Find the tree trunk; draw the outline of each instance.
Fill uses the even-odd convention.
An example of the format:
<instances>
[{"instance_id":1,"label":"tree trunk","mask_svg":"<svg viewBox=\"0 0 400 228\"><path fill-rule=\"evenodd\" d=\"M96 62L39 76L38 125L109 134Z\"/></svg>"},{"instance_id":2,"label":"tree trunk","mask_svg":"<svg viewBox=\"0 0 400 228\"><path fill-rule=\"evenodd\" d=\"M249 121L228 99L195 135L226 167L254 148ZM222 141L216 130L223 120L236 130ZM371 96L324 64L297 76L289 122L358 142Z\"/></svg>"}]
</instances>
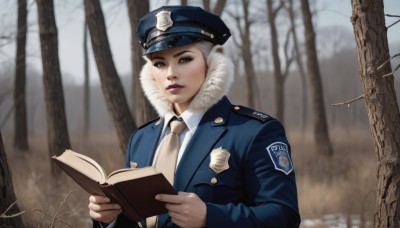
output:
<instances>
[{"instance_id":1,"label":"tree trunk","mask_svg":"<svg viewBox=\"0 0 400 228\"><path fill-rule=\"evenodd\" d=\"M267 0L268 19L270 27L271 37L271 48L273 61L274 73L274 110L275 112L274 117L283 122L284 120L284 98L283 77L281 68L281 64L278 47L279 47L277 31L275 23L275 19L277 14L280 8L274 9L272 0Z\"/></svg>"},{"instance_id":2,"label":"tree trunk","mask_svg":"<svg viewBox=\"0 0 400 228\"><path fill-rule=\"evenodd\" d=\"M65 109L63 90L58 54L58 38L53 6L53 1L41 0L37 0L41 48L43 71L43 80L45 92L45 96L47 116L47 130L48 144L50 157L54 155L59 155L70 147ZM51 161L51 169L53 174L60 174L61 172L60 168Z\"/></svg>"},{"instance_id":3,"label":"tree trunk","mask_svg":"<svg viewBox=\"0 0 400 228\"><path fill-rule=\"evenodd\" d=\"M211 0L203 0L203 6L205 11L211 12L210 1Z\"/></svg>"},{"instance_id":4,"label":"tree trunk","mask_svg":"<svg viewBox=\"0 0 400 228\"><path fill-rule=\"evenodd\" d=\"M254 66L252 59L251 47L250 32L250 28L251 24L249 20L249 14L248 10L249 6L249 0L242 0L244 17L244 31L241 31L242 45L241 47L244 64L245 71L247 82L248 104L251 108L255 108L255 109L259 107L256 101L256 95L258 92L255 73ZM238 27L240 27L240 23L238 23Z\"/></svg>"},{"instance_id":5,"label":"tree trunk","mask_svg":"<svg viewBox=\"0 0 400 228\"><path fill-rule=\"evenodd\" d=\"M307 58L307 62L308 76L311 93L312 105L313 119L314 135L314 139L316 143L317 149L320 153L330 156L333 154L333 150L329 136L328 126L327 123L325 110L323 89L321 79L319 66L316 49L315 35L312 23L312 18L309 6L309 0L301 0L301 6L302 10L305 34L305 42Z\"/></svg>"},{"instance_id":6,"label":"tree trunk","mask_svg":"<svg viewBox=\"0 0 400 228\"><path fill-rule=\"evenodd\" d=\"M28 150L28 139L27 124L26 101L25 97L26 95L26 88L25 84L26 80L26 45L27 23L27 4L26 0L18 0L18 23L16 59L15 80L14 94L15 114L14 123L15 121L15 131L13 143L15 148L19 150L24 151Z\"/></svg>"},{"instance_id":7,"label":"tree trunk","mask_svg":"<svg viewBox=\"0 0 400 228\"><path fill-rule=\"evenodd\" d=\"M87 138L89 134L90 124L90 82L89 78L90 74L89 73L89 69L88 46L88 42L87 38L88 32L88 27L85 19L84 22L84 37L83 41L84 59L84 97L83 108L84 112L83 125L83 133L85 138Z\"/></svg>"},{"instance_id":8,"label":"tree trunk","mask_svg":"<svg viewBox=\"0 0 400 228\"><path fill-rule=\"evenodd\" d=\"M223 12L224 6L225 8L226 0L218 0L216 3L215 7L214 8L214 14L219 15L217 16L221 16Z\"/></svg>"},{"instance_id":9,"label":"tree trunk","mask_svg":"<svg viewBox=\"0 0 400 228\"><path fill-rule=\"evenodd\" d=\"M293 40L293 44L295 52L295 59L300 77L301 81L300 85L301 93L301 104L302 109L301 116L301 130L304 131L307 120L307 87L305 69L304 71L303 63L299 46L299 42L297 36L296 26L295 21L295 13L293 7L293 0L289 0L288 12L291 25L292 36Z\"/></svg>"},{"instance_id":10,"label":"tree trunk","mask_svg":"<svg viewBox=\"0 0 400 228\"><path fill-rule=\"evenodd\" d=\"M143 58L143 52L136 35L136 29L139 19L146 14L149 10L149 1L137 1L127 0L129 19L130 17L131 31L131 45L132 71L132 112L135 113L135 120L137 127L155 118L157 114L152 106L148 100L145 96L141 87L139 79L140 72L145 62Z\"/></svg>"},{"instance_id":11,"label":"tree trunk","mask_svg":"<svg viewBox=\"0 0 400 228\"><path fill-rule=\"evenodd\" d=\"M0 194L1 198L0 203L0 216L15 202L16 202L16 198L13 185L12 175L9 168L3 143L2 138L1 131L0 134ZM22 218L18 216L7 218L5 216L15 215L20 212L20 211L16 203L14 206L9 209L5 215L0 217L0 227L25 227L23 223Z\"/></svg>"},{"instance_id":12,"label":"tree trunk","mask_svg":"<svg viewBox=\"0 0 400 228\"><path fill-rule=\"evenodd\" d=\"M127 148L127 144L132 131L136 130L136 126L130 113L129 109L122 85L114 64L107 36L104 18L99 0L84 0L85 6L86 20L88 24L91 38L92 47L101 81L102 89L109 112L112 118L118 136L120 147L123 153L125 153Z\"/></svg>"},{"instance_id":13,"label":"tree trunk","mask_svg":"<svg viewBox=\"0 0 400 228\"><path fill-rule=\"evenodd\" d=\"M375 149L377 156L377 177L376 212L374 218L374 227L400 227L400 130L400 115L394 87L394 76L381 77L393 71L392 70L390 64L386 64L380 69L377 68L384 62L390 58L389 53L385 22L383 1L377 0L352 0L352 21L358 53L358 60L360 67L360 76L363 86L365 103L367 111Z\"/></svg>"}]
</instances>

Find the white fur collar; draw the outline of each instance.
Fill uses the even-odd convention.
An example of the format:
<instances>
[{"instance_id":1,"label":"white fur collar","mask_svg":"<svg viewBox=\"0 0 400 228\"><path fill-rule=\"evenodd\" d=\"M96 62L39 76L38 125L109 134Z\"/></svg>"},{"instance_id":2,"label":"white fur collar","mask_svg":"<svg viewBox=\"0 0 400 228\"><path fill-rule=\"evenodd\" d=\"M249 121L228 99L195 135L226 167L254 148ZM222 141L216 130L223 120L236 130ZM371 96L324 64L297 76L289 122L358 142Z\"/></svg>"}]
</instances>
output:
<instances>
[{"instance_id":1,"label":"white fur collar","mask_svg":"<svg viewBox=\"0 0 400 228\"><path fill-rule=\"evenodd\" d=\"M221 46L216 45L211 51L207 59L207 63L208 69L205 81L204 83L192 101L188 109L194 112L205 112L227 94L233 82L234 77L233 72L233 65L230 59L225 56L221 51ZM149 59L145 58L147 62L144 66L140 74L140 80L144 93L158 113L160 117L164 117L165 113L169 112L173 112L173 108L171 102L164 96L163 92L159 90L151 71L152 64Z\"/></svg>"}]
</instances>

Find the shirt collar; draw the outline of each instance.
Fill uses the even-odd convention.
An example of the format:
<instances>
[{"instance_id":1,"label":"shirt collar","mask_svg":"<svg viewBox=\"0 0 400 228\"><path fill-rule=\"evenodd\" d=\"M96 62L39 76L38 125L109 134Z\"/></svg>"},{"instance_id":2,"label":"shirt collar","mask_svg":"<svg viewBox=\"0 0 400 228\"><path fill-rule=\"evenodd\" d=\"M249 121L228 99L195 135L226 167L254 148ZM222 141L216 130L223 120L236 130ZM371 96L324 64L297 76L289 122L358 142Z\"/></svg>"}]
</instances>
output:
<instances>
[{"instance_id":1,"label":"shirt collar","mask_svg":"<svg viewBox=\"0 0 400 228\"><path fill-rule=\"evenodd\" d=\"M186 110L179 116L183 119L187 126L189 130L191 130L197 127L205 113L203 112L195 112L188 110ZM172 118L176 116L176 114L172 112L168 112L165 114L164 121L163 132L168 126L168 124Z\"/></svg>"}]
</instances>

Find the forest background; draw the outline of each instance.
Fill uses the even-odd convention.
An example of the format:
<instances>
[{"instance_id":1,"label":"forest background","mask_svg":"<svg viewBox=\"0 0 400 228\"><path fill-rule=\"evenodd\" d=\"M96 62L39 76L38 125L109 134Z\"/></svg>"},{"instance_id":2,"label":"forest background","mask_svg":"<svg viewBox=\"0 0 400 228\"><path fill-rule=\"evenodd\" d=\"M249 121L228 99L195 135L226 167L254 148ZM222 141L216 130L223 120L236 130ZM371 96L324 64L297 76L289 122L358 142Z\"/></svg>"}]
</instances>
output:
<instances>
[{"instance_id":1,"label":"forest background","mask_svg":"<svg viewBox=\"0 0 400 228\"><path fill-rule=\"evenodd\" d=\"M334 154L328 158L320 154L314 144L312 132L312 117L310 99L303 105L302 92L308 88L302 85L298 69L294 63L290 66L284 88L284 122L291 145L297 179L300 209L304 227L322 227L342 224L349 225L371 226L374 211L375 171L375 159L365 106L362 100L345 105L333 106L333 104L349 100L362 94L361 84L358 74L357 54L350 20L351 6L349 1L342 0L335 1L320 0L311 2L319 61L324 91L323 95ZM40 49L35 1L28 1L27 81L26 85L27 97L28 128L30 147L30 153L20 153L11 146L14 129L12 94L15 64L15 46L17 6L14 1L1 0L0 47L0 126L12 174L19 207L24 211L23 220L31 226L45 226L53 221L51 215L68 213L59 220L58 226L89 226L90 221L87 212L87 194L66 177L59 178L62 185L50 177L46 132L46 114L43 90ZM104 100L96 65L90 47L89 51L90 81L90 133L86 137L83 133L84 118L83 85L83 50L84 14L83 3L76 1L55 1L56 20L59 34L59 54L62 76L67 120L72 149L93 157L109 171L123 166L124 155L120 151L116 133ZM253 22L251 29L252 50L258 88L256 109L274 116L273 59L271 55L270 32L265 1L249 1ZM131 38L129 20L125 1L101 1L114 60L129 104L131 99L132 87L130 40ZM236 80L229 96L233 103L247 105L244 67L240 52L233 37L226 45L227 52L236 63ZM222 15L234 35L239 33L233 15L240 15L240 1L228 1ZM282 10L278 15L277 20L282 68L286 66L283 47L289 27L286 13ZM395 25L388 30L389 46L392 55L400 52L400 25ZM394 15L399 14L400 6L395 0L385 0L385 13ZM301 50L304 54L303 26L298 14L297 23ZM179 1L150 1L151 10L166 4L179 4ZM395 90L400 91L399 74L395 73ZM188 1L189 5L203 6L201 1ZM389 17L385 19L388 26L397 20ZM398 65L399 61L394 59L392 66Z\"/></svg>"}]
</instances>

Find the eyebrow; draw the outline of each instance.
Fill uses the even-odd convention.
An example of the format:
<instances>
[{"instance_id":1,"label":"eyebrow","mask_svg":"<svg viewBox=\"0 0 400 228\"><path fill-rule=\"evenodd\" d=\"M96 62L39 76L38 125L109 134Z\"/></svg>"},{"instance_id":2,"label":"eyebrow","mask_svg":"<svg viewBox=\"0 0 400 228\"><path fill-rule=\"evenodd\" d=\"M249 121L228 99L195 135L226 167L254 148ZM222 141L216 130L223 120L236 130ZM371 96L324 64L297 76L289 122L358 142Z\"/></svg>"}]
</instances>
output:
<instances>
[{"instance_id":1,"label":"eyebrow","mask_svg":"<svg viewBox=\"0 0 400 228\"><path fill-rule=\"evenodd\" d=\"M188 52L193 53L195 52L193 52L188 50L184 50L182 51L177 53L173 55L174 58L178 57ZM151 58L153 59L151 60L156 59L161 59L161 60L165 59L164 57L160 56L155 56Z\"/></svg>"}]
</instances>

